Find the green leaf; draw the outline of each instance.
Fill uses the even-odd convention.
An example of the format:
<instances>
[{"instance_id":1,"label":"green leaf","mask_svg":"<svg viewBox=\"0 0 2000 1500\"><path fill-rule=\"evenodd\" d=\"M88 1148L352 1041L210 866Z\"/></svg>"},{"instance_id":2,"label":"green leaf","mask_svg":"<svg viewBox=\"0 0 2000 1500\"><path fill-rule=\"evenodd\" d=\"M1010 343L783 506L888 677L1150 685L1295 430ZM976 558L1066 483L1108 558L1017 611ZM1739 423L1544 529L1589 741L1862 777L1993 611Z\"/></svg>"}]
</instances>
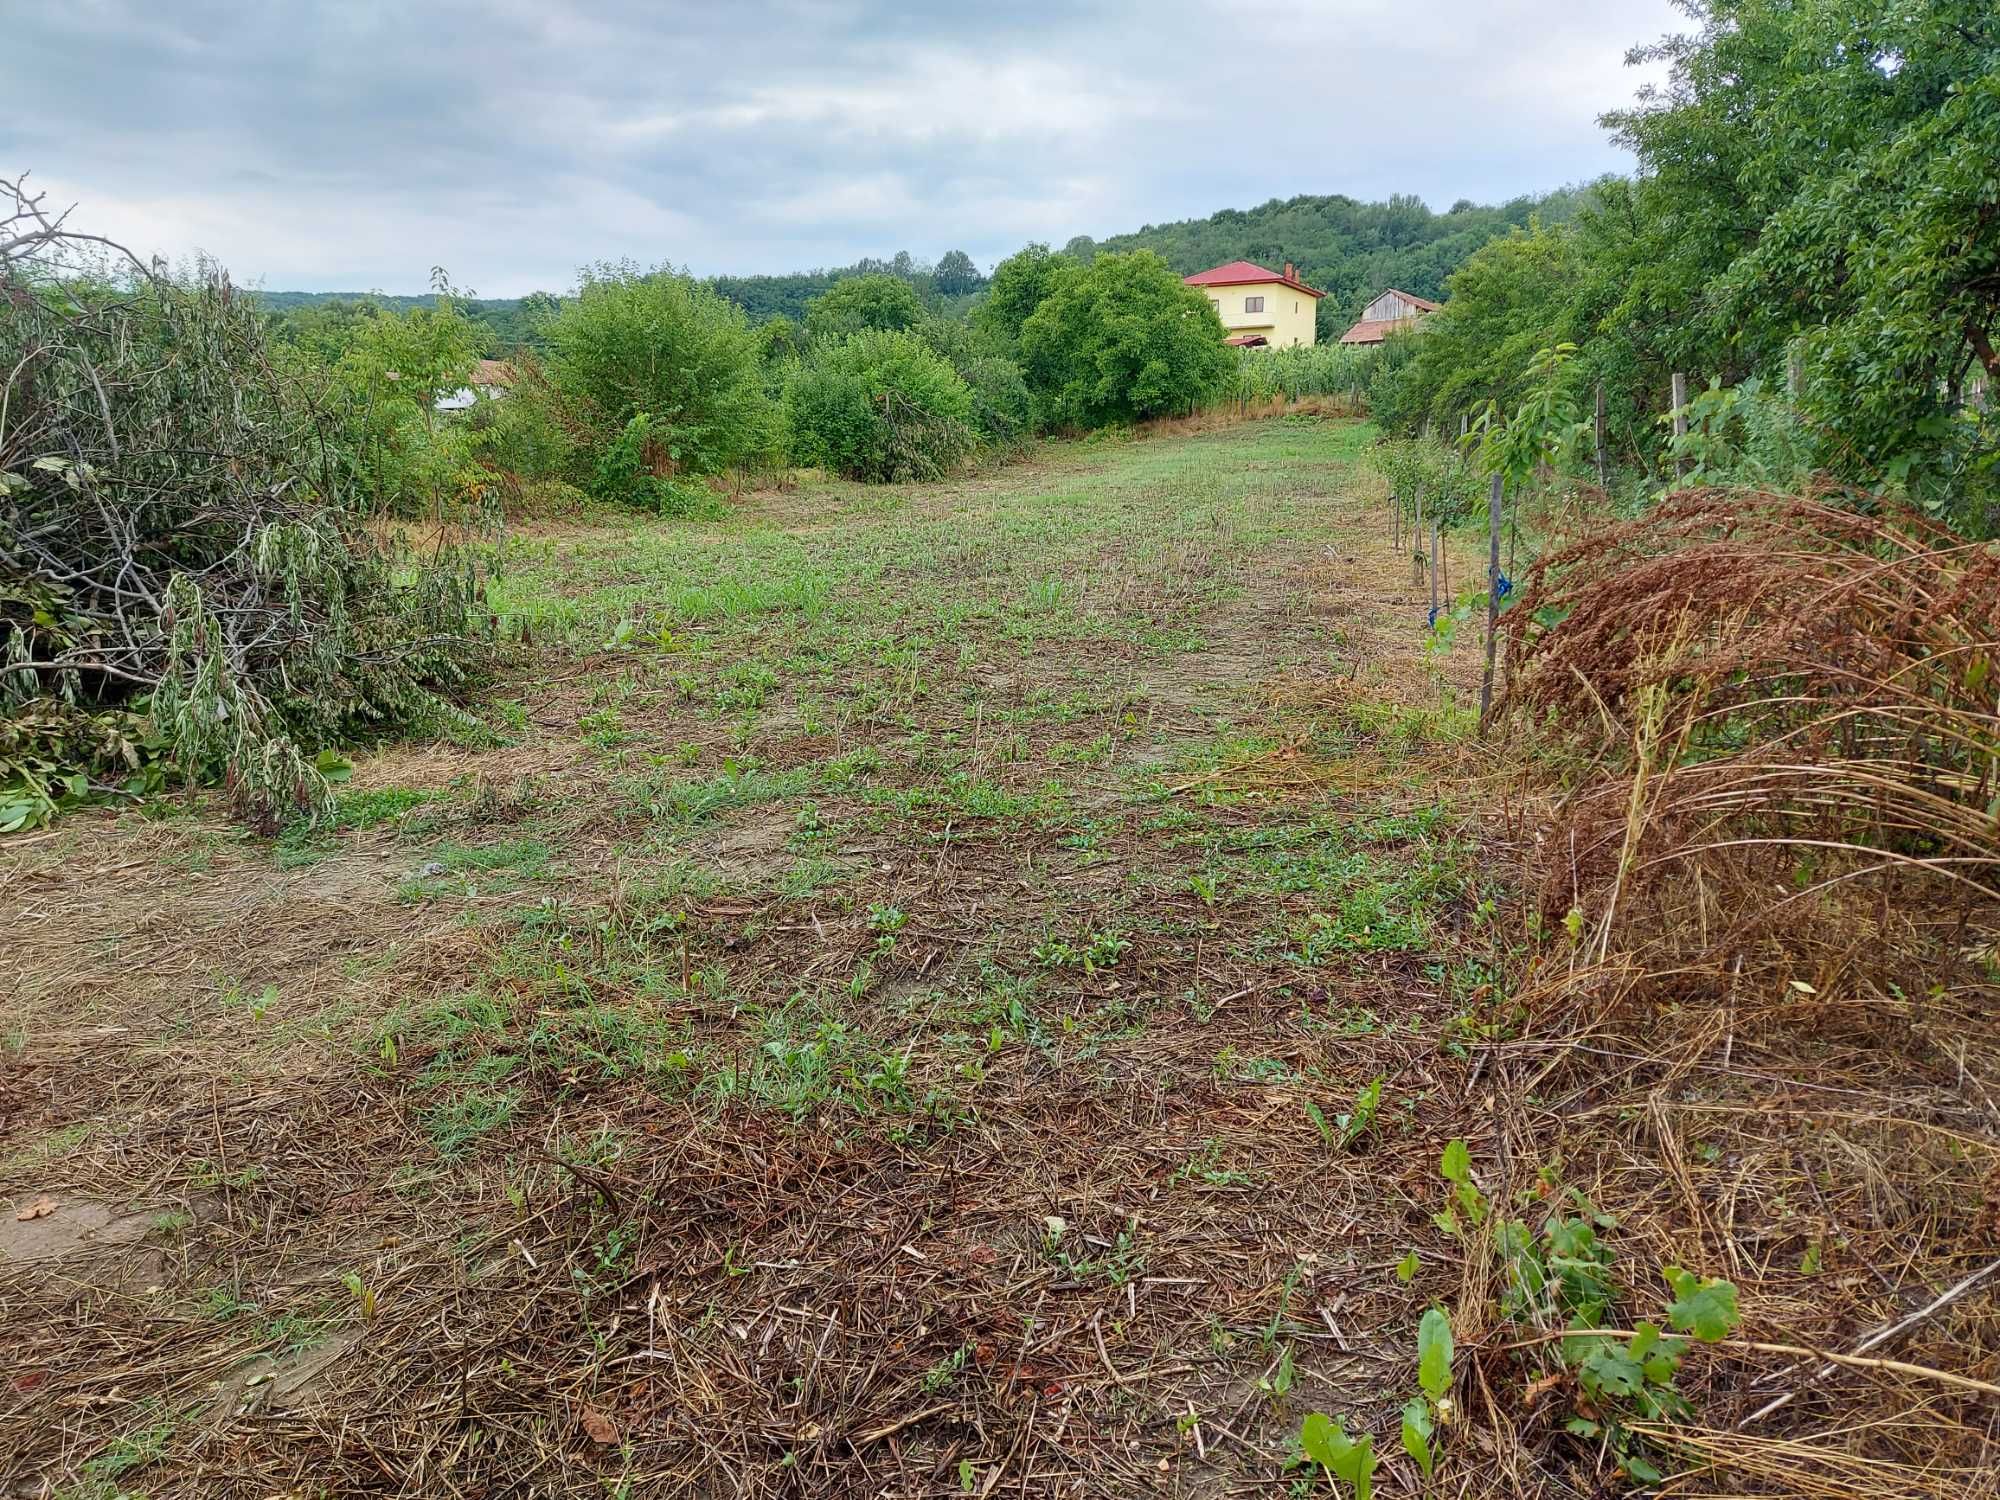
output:
<instances>
[{"instance_id":1,"label":"green leaf","mask_svg":"<svg viewBox=\"0 0 2000 1500\"><path fill-rule=\"evenodd\" d=\"M1419 1268L1420 1261L1418 1252L1413 1249L1396 1265L1395 1272L1397 1279L1400 1283L1407 1284L1411 1281Z\"/></svg>"},{"instance_id":2,"label":"green leaf","mask_svg":"<svg viewBox=\"0 0 2000 1500\"><path fill-rule=\"evenodd\" d=\"M1419 1465L1426 1479L1432 1477L1434 1469L1434 1457L1430 1444L1434 1429L1429 1404L1422 1396L1410 1398L1402 1410L1402 1424L1401 1435L1403 1447Z\"/></svg>"},{"instance_id":3,"label":"green leaf","mask_svg":"<svg viewBox=\"0 0 2000 1500\"><path fill-rule=\"evenodd\" d=\"M1607 1346L1591 1354L1579 1368L1579 1379L1588 1395L1620 1398L1633 1396L1641 1390L1645 1382L1642 1366L1627 1356L1623 1350Z\"/></svg>"},{"instance_id":4,"label":"green leaf","mask_svg":"<svg viewBox=\"0 0 2000 1500\"><path fill-rule=\"evenodd\" d=\"M1635 1361L1644 1361L1660 1340L1660 1329L1649 1321L1640 1321L1626 1351L1627 1357Z\"/></svg>"},{"instance_id":5,"label":"green leaf","mask_svg":"<svg viewBox=\"0 0 2000 1500\"><path fill-rule=\"evenodd\" d=\"M1726 1336L1740 1324L1736 1288L1729 1281L1698 1278L1678 1267L1667 1266L1663 1273L1676 1295L1666 1314L1671 1325L1703 1342L1714 1343Z\"/></svg>"},{"instance_id":6,"label":"green leaf","mask_svg":"<svg viewBox=\"0 0 2000 1500\"><path fill-rule=\"evenodd\" d=\"M1354 1486L1356 1500L1372 1500L1372 1479L1377 1465L1372 1446L1372 1435L1364 1434L1349 1446L1345 1454L1337 1454L1334 1469L1335 1476L1345 1479Z\"/></svg>"},{"instance_id":7,"label":"green leaf","mask_svg":"<svg viewBox=\"0 0 2000 1500\"><path fill-rule=\"evenodd\" d=\"M1335 1132L1318 1106L1312 1100L1304 1100L1303 1105L1304 1112L1320 1133L1324 1143L1331 1147L1334 1141Z\"/></svg>"},{"instance_id":8,"label":"green leaf","mask_svg":"<svg viewBox=\"0 0 2000 1500\"><path fill-rule=\"evenodd\" d=\"M1420 1321L1418 1330L1419 1386L1434 1400L1441 1400L1449 1390L1452 1378L1453 1336L1449 1318L1441 1309L1434 1307L1426 1311Z\"/></svg>"},{"instance_id":9,"label":"green leaf","mask_svg":"<svg viewBox=\"0 0 2000 1500\"><path fill-rule=\"evenodd\" d=\"M1623 1469L1627 1476L1636 1482L1644 1484L1656 1484L1661 1480L1662 1474L1658 1469L1644 1459L1628 1453L1623 1460Z\"/></svg>"},{"instance_id":10,"label":"green leaf","mask_svg":"<svg viewBox=\"0 0 2000 1500\"><path fill-rule=\"evenodd\" d=\"M1444 1149L1440 1165L1441 1176L1447 1181L1459 1185L1468 1184L1470 1176L1470 1162L1469 1149L1463 1139L1455 1138Z\"/></svg>"},{"instance_id":11,"label":"green leaf","mask_svg":"<svg viewBox=\"0 0 2000 1500\"><path fill-rule=\"evenodd\" d=\"M1330 1472L1334 1464L1334 1450L1333 1445L1335 1425L1324 1413L1313 1412L1306 1415L1303 1422L1300 1437L1301 1446L1308 1458Z\"/></svg>"},{"instance_id":12,"label":"green leaf","mask_svg":"<svg viewBox=\"0 0 2000 1500\"><path fill-rule=\"evenodd\" d=\"M1376 1467L1371 1435L1364 1434L1357 1439L1350 1439L1341 1424L1318 1412L1308 1413L1301 1425L1300 1444L1307 1457L1338 1479L1345 1480L1354 1486L1356 1500L1372 1500L1372 1475Z\"/></svg>"}]
</instances>

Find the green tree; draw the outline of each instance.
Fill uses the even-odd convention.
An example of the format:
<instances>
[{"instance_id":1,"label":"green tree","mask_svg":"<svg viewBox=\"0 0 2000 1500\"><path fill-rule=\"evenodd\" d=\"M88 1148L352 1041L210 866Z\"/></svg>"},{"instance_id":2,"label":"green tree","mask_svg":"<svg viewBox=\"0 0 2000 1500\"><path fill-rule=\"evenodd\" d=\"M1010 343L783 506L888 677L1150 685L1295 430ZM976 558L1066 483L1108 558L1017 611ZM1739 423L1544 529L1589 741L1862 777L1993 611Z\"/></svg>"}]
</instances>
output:
<instances>
[{"instance_id":1,"label":"green tree","mask_svg":"<svg viewBox=\"0 0 2000 1500\"><path fill-rule=\"evenodd\" d=\"M402 312L339 313L318 327L312 342L299 347L299 356L309 361L345 343L331 371L343 399L335 405L340 434L335 451L348 470L355 490L381 508L400 515L441 514L477 497L480 476L472 469L461 426L435 409L438 399L469 385L482 336L448 295L439 295L434 305Z\"/></svg>"},{"instance_id":2,"label":"green tree","mask_svg":"<svg viewBox=\"0 0 2000 1500\"><path fill-rule=\"evenodd\" d=\"M281 349L300 352L325 367L331 368L352 348L367 324L382 313L380 305L369 299L331 298L292 306L271 315L272 342Z\"/></svg>"},{"instance_id":3,"label":"green tree","mask_svg":"<svg viewBox=\"0 0 2000 1500\"><path fill-rule=\"evenodd\" d=\"M1450 279L1446 305L1407 332L1392 336L1369 390L1375 417L1391 430L1414 431L1430 419L1455 435L1458 419L1492 402L1510 410L1521 398L1527 382L1525 372L1535 352L1573 336L1571 301L1577 276L1575 238L1568 229L1548 229L1533 223L1476 251Z\"/></svg>"},{"instance_id":4,"label":"green tree","mask_svg":"<svg viewBox=\"0 0 2000 1500\"><path fill-rule=\"evenodd\" d=\"M984 297L972 313L972 325L995 340L1002 349L1011 350L1017 348L1022 327L1053 289L1059 277L1076 267L1076 262L1052 252L1046 244L1034 243L997 264Z\"/></svg>"},{"instance_id":5,"label":"green tree","mask_svg":"<svg viewBox=\"0 0 2000 1500\"><path fill-rule=\"evenodd\" d=\"M756 327L755 334L765 387L774 397L781 393L790 368L806 351L806 341L803 329L789 317L781 314Z\"/></svg>"},{"instance_id":6,"label":"green tree","mask_svg":"<svg viewBox=\"0 0 2000 1500\"><path fill-rule=\"evenodd\" d=\"M1669 82L1606 121L1640 159L1638 250L1611 327L1630 330L1664 306L1674 327L1665 349L1678 368L1732 384L1752 374L1781 389L1797 360L1799 408L1824 466L1859 482L1896 484L1980 531L1993 529L1999 438L1992 416L1962 404L1967 372L1984 369L1989 387L2000 381L2000 172L2000 15L1987 0L1918 0L1890 8L1862 0L1682 0L1695 28L1636 55L1668 66Z\"/></svg>"},{"instance_id":7,"label":"green tree","mask_svg":"<svg viewBox=\"0 0 2000 1500\"><path fill-rule=\"evenodd\" d=\"M567 429L578 438L588 461L596 462L629 437L637 420L645 435L644 466L654 478L713 474L764 454L774 435L773 408L764 391L758 343L740 307L669 266L647 271L628 263L595 265L582 271L578 291L542 322L548 383Z\"/></svg>"},{"instance_id":8,"label":"green tree","mask_svg":"<svg viewBox=\"0 0 2000 1500\"><path fill-rule=\"evenodd\" d=\"M831 470L847 477L877 482L936 478L959 464L972 450L973 399L966 384L947 361L913 333L900 330L870 330L817 344L804 362L794 368L784 392L784 413L793 461Z\"/></svg>"},{"instance_id":9,"label":"green tree","mask_svg":"<svg viewBox=\"0 0 2000 1500\"><path fill-rule=\"evenodd\" d=\"M923 321L925 312L921 301L908 281L894 274L874 274L845 279L807 305L805 324L807 334L814 339L828 339L871 330L901 330L913 328Z\"/></svg>"},{"instance_id":10,"label":"green tree","mask_svg":"<svg viewBox=\"0 0 2000 1500\"><path fill-rule=\"evenodd\" d=\"M930 317L915 331L957 371L972 393L972 422L983 439L998 446L1020 442L1033 432L1033 403L1020 366L990 334L955 319Z\"/></svg>"},{"instance_id":11,"label":"green tree","mask_svg":"<svg viewBox=\"0 0 2000 1500\"><path fill-rule=\"evenodd\" d=\"M981 283L976 266L965 251L953 249L941 256L932 273L933 286L940 296L959 297L975 292Z\"/></svg>"},{"instance_id":12,"label":"green tree","mask_svg":"<svg viewBox=\"0 0 2000 1500\"><path fill-rule=\"evenodd\" d=\"M1144 252L1099 255L1088 268L1068 268L1021 329L1022 364L1044 426L1088 428L1188 410L1216 396L1235 369L1214 305L1199 291L1184 284L1157 255Z\"/></svg>"}]
</instances>

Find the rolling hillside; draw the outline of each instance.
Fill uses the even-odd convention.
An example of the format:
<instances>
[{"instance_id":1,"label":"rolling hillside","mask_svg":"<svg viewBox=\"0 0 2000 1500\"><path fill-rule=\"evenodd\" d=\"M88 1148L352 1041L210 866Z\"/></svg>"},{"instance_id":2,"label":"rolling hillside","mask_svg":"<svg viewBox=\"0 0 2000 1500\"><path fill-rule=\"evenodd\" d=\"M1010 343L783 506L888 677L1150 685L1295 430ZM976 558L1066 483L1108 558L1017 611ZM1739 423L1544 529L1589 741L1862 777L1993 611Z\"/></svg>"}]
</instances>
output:
<instances>
[{"instance_id":1,"label":"rolling hillside","mask_svg":"<svg viewBox=\"0 0 2000 1500\"><path fill-rule=\"evenodd\" d=\"M1275 267L1290 259L1308 282L1330 293L1319 307L1320 337L1337 336L1372 293L1390 285L1427 297L1442 298L1446 278L1478 247L1536 218L1551 224L1572 218L1589 191L1585 188L1566 188L1493 206L1460 201L1441 214L1408 194L1369 204L1340 194L1274 200L1252 209L1223 209L1205 218L1152 225L1101 240L1078 235L1064 249L1085 259L1097 253L1152 249L1183 274L1241 257ZM778 316L801 317L806 303L846 276L884 273L904 276L931 299L958 305L984 286L983 278L946 288L931 266L901 251L891 259L865 258L852 265L779 275L717 276L711 283L760 323ZM468 314L491 331L490 356L533 338L524 299L474 299L465 304ZM432 297L355 292L257 292L276 313L336 301L371 301L396 312L432 302Z\"/></svg>"}]
</instances>

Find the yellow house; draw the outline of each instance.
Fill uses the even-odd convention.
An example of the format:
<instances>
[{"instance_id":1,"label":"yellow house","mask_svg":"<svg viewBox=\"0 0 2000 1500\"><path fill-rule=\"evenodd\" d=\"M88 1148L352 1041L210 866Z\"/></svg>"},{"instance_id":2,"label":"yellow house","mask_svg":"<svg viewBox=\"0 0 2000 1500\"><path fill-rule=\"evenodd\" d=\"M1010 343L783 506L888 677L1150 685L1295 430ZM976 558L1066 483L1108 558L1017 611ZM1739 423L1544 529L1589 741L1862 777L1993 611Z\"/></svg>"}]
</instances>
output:
<instances>
[{"instance_id":1,"label":"yellow house","mask_svg":"<svg viewBox=\"0 0 2000 1500\"><path fill-rule=\"evenodd\" d=\"M1315 303L1326 294L1298 280L1293 264L1286 261L1282 274L1242 259L1185 277L1185 283L1201 289L1218 309L1230 345L1245 347L1312 345L1316 339Z\"/></svg>"}]
</instances>

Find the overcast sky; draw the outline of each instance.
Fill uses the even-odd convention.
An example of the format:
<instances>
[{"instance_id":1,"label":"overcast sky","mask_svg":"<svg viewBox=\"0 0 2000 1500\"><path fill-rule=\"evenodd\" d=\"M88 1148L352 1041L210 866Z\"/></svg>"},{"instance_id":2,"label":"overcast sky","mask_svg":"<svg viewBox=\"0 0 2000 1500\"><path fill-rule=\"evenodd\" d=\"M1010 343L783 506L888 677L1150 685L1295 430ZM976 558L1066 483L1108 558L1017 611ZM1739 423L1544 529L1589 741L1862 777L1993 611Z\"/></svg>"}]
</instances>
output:
<instances>
[{"instance_id":1,"label":"overcast sky","mask_svg":"<svg viewBox=\"0 0 2000 1500\"><path fill-rule=\"evenodd\" d=\"M0 174L26 169L77 211L74 223L174 257L201 249L268 289L423 291L433 264L484 296L568 288L579 263L612 257L686 264L699 273L795 270L907 249L924 261L956 246L985 266L1029 240L1101 235L1302 193L1493 202L1630 166L1594 120L1630 98L1641 77L1621 64L1626 49L1675 27L1667 0L1351 0L1334 3L1125 0L922 5L823 0L775 3L519 0L214 3L198 0L11 0L0 9Z\"/></svg>"}]
</instances>

